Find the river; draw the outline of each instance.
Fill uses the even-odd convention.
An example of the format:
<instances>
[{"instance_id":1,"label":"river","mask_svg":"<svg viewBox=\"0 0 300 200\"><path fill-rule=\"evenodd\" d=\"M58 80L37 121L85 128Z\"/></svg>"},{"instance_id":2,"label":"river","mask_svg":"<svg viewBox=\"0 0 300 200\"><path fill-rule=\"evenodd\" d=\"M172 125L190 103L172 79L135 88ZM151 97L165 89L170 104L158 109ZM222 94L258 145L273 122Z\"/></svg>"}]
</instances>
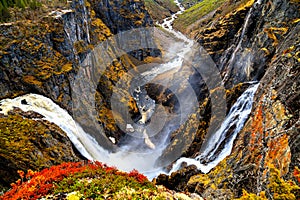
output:
<instances>
[{"instance_id":1,"label":"river","mask_svg":"<svg viewBox=\"0 0 300 200\"><path fill-rule=\"evenodd\" d=\"M139 102L144 102L142 98L149 98L147 95L135 94L135 99L138 103L141 114L144 115L139 125L131 124L134 131L140 127L145 126L142 132L144 140L138 138L129 141L124 145L111 152L102 147L91 134L85 132L71 115L48 98L37 94L28 94L12 99L4 99L0 101L1 113L5 114L14 107L18 107L24 111L34 111L44 116L44 119L54 123L60 127L68 136L79 152L89 160L97 160L116 167L121 170L128 171L136 169L148 176L149 180L162 173L169 173L179 169L181 163L193 164L197 166L199 170L205 173L214 167L223 159L230 154L234 139L243 126L252 108L253 97L258 85L255 84L244 92L231 109L220 129L213 133L213 137L209 138L206 144L207 148L196 158L180 158L173 166L172 171L167 171L161 166L156 166L157 159L162 155L163 151L169 143L170 134L187 120L188 116L192 114L195 110L195 105L198 105L194 93L188 94L184 94L178 97L181 106L181 110L179 118L175 117L166 116L167 119L163 125L164 127L160 129L154 134L153 129L146 127L146 121L151 118L153 113L155 117L156 102L152 100L148 101L148 108L144 111L146 105L139 105ZM181 14L185 10L177 0L176 3L181 10L164 20L160 26L179 40L179 44L174 42L177 46L171 47L174 55L166 62L155 66L141 73L144 83L152 81L156 77L160 75L167 75L171 72L176 74L177 71L181 70L184 62L194 45L194 41L188 38L179 32L173 30L172 24L177 15ZM230 137L226 136L227 132L232 127L236 127ZM141 142L145 142L149 148L141 148ZM159 141L151 136L160 134ZM180 89L176 82L176 87L172 87L175 91ZM223 149L219 148L222 143L226 143ZM135 88L137 92L142 85L138 85ZM26 100L27 104L22 104L22 100ZM156 119L150 119L153 124ZM160 116L156 120L161 121ZM153 109L149 113L149 109Z\"/></svg>"}]
</instances>

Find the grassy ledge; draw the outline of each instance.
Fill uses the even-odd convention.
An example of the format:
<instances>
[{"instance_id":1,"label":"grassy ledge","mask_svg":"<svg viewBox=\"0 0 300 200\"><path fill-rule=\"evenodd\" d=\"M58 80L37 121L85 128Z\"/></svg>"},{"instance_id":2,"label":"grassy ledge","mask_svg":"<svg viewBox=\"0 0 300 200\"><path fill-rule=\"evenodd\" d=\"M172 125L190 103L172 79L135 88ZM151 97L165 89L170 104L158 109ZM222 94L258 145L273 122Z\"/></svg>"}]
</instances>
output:
<instances>
[{"instance_id":1,"label":"grassy ledge","mask_svg":"<svg viewBox=\"0 0 300 200\"><path fill-rule=\"evenodd\" d=\"M196 4L188 9L182 14L174 21L174 27L179 30L186 30L188 26L192 25L194 23L202 17L206 15L212 11L216 9L223 4L226 0L203 0L203 1L197 4Z\"/></svg>"}]
</instances>

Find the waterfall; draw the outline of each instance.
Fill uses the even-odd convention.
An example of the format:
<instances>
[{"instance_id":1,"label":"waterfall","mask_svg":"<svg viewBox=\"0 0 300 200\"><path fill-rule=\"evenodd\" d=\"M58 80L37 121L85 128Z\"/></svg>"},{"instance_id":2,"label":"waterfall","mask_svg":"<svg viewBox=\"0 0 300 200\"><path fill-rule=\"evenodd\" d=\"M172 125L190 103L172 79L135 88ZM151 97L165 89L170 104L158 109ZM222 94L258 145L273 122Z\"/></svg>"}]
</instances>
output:
<instances>
[{"instance_id":1,"label":"waterfall","mask_svg":"<svg viewBox=\"0 0 300 200\"><path fill-rule=\"evenodd\" d=\"M154 164L157 158L161 153L163 149L158 148L150 152L139 152L139 153L131 151L129 146L123 146L115 153L111 153L102 148L96 141L96 140L83 130L79 124L73 120L72 116L70 116L68 112L56 104L50 99L41 95L35 94L25 94L27 95L20 96L13 99L4 99L0 101L0 113L7 115L9 111L15 108L19 108L25 112L29 111L33 111L45 116L41 119L49 121L57 125L64 131L81 154L90 160L97 160L112 166L116 166L117 168L128 172L134 169L136 169L148 176L150 179L162 172L160 168L155 169ZM40 118L35 120L41 120Z\"/></svg>"},{"instance_id":2,"label":"waterfall","mask_svg":"<svg viewBox=\"0 0 300 200\"><path fill-rule=\"evenodd\" d=\"M86 133L83 130L73 119L68 113L68 112L60 107L56 104L50 99L41 95L35 94L28 94L12 99L5 99L0 101L0 106L2 110L0 113L7 115L8 111L13 110L14 107L19 108L25 112L29 111L33 111L40 114L44 116L43 119L53 123L60 127L67 135L70 139L79 152L88 159L91 160L95 159L95 155L97 155L97 151L101 152L102 155L108 155L108 153L103 149ZM22 104L22 100L26 102L26 104Z\"/></svg>"},{"instance_id":3,"label":"waterfall","mask_svg":"<svg viewBox=\"0 0 300 200\"><path fill-rule=\"evenodd\" d=\"M139 138L131 141L120 147L114 152L109 152L99 145L96 140L77 123L67 111L57 105L50 99L41 95L35 94L28 94L12 99L5 99L0 101L0 113L6 114L15 107L19 108L24 111L33 111L44 116L44 120L50 121L58 126L64 131L81 154L90 160L97 160L116 167L121 170L126 171L130 171L136 169L143 173L151 179L161 173L165 173L162 168L155 165L157 158L161 156L168 143L168 137L170 133L180 126L180 123L184 123L187 118L194 111L191 105L198 105L197 102L193 102L188 94L183 94L181 98L183 100L181 105L182 109L181 115L183 120L179 122L175 120L169 122L160 133L162 136L158 142L154 140L155 148L147 148L137 149L141 147ZM231 109L226 119L219 130L207 141L207 148L202 149L201 154L196 159L188 158L181 158L175 163L171 172L179 169L181 163L186 162L189 164L195 164L202 172L207 172L216 165L223 159L230 154L234 139L245 123L251 110L253 97L258 85L258 83L244 92ZM174 52L177 54L166 62L145 71L141 75L146 82L149 82L159 74L166 73L171 70L180 69L192 48L194 44L193 40L189 39L181 33L173 30L172 24L178 14L182 13L184 9L178 0L174 2L179 6L180 10L167 19L160 25L173 35L180 40L183 45L179 49L177 45ZM149 135L152 136L149 130L148 133L143 132L146 142L153 147ZM144 115L141 122L145 123L148 117ZM128 127L135 130L135 125ZM176 90L179 86L179 82L174 88ZM209 67L208 60L205 64ZM94 98L92 95L87 98ZM194 91L191 87L189 91ZM99 55L95 55L104 57L104 55ZM154 106L150 106L152 110Z\"/></svg>"},{"instance_id":4,"label":"waterfall","mask_svg":"<svg viewBox=\"0 0 300 200\"><path fill-rule=\"evenodd\" d=\"M189 165L196 165L198 169L202 171L203 173L207 173L213 168L221 161L227 156L230 155L232 149L233 143L237 135L242 129L246 120L247 120L252 108L253 101L254 95L257 89L259 84L257 83L248 88L237 100L235 104L233 105L221 126L216 132L209 140L206 146L200 150L201 154L194 159L190 158L181 158L177 160L170 172L171 173L179 169L183 162ZM223 144L223 148L220 148L222 145Z\"/></svg>"},{"instance_id":5,"label":"waterfall","mask_svg":"<svg viewBox=\"0 0 300 200\"><path fill-rule=\"evenodd\" d=\"M236 57L237 53L241 47L241 45L243 41L246 31L247 28L249 24L249 21L253 13L254 6L258 5L256 4L261 4L261 1L263 0L257 0L253 5L248 12L246 16L245 21L242 28L242 31L239 38L237 45L234 50L232 54L231 55L230 59L228 63L228 71L225 76L224 79L225 81L229 79L230 73L231 72L233 68L235 63L236 63ZM224 66L220 67L223 68ZM225 64L224 62L223 65Z\"/></svg>"}]
</instances>

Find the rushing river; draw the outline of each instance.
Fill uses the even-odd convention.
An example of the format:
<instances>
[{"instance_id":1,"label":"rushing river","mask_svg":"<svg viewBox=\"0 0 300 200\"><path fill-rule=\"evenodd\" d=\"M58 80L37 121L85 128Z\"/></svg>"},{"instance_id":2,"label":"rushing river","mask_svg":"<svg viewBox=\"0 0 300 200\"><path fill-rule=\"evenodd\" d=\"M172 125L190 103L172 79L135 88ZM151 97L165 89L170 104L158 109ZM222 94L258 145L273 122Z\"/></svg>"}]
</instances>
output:
<instances>
[{"instance_id":1,"label":"rushing river","mask_svg":"<svg viewBox=\"0 0 300 200\"><path fill-rule=\"evenodd\" d=\"M24 111L34 111L44 116L44 119L54 123L60 127L68 136L80 153L88 159L101 161L125 171L129 171L136 169L148 176L151 179L161 173L168 173L161 167L155 165L157 159L161 156L163 151L167 146L171 132L180 125L176 119L167 121L170 123L165 125L160 131L161 137L157 140L151 140L152 133L150 128L143 132L144 142L151 148L145 148L139 149L141 140L140 139L129 141L123 146L119 147L113 152L108 151L97 142L92 135L84 131L81 127L68 112L61 108L50 99L40 95L34 94L29 94L12 99L5 99L0 101L1 113L5 114L14 107L18 107ZM206 143L207 148L203 150L201 155L194 159L190 158L181 158L175 163L171 172L179 169L182 162L195 165L202 171L206 173L228 155L230 154L234 139L243 126L252 108L253 97L258 85L256 83L244 92L231 109L228 115L221 126ZM149 69L141 74L144 80L149 81L153 80L157 75L167 74L171 70L180 70L187 55L191 51L194 41L189 39L182 34L173 30L172 24L177 15L181 14L185 10L178 1L175 1L181 10L163 21L160 26L180 40L180 48L176 47L174 53L176 54L166 62ZM192 101L187 96L182 103L184 105L181 114L185 120L194 110L187 105ZM147 120L154 113L155 103L152 99L149 107L154 110L147 117L141 105L140 109L142 116L141 124L144 125ZM229 138L226 135L229 129L232 131L232 127L235 127ZM141 94L136 92L135 100L139 101ZM220 149L221 143L225 143L224 148ZM137 127L132 124L133 131ZM140 84L135 91L139 91ZM142 98L148 98L146 94ZM22 103L26 99L26 104ZM184 124L184 120L179 122Z\"/></svg>"}]
</instances>

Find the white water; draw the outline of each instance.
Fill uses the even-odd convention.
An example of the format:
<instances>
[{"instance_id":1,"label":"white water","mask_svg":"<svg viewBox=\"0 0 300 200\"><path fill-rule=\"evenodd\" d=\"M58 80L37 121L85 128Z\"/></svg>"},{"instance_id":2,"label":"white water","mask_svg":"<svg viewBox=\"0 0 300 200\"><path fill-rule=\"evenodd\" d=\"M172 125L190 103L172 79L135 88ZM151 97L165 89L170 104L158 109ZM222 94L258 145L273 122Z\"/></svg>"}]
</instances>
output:
<instances>
[{"instance_id":1,"label":"white water","mask_svg":"<svg viewBox=\"0 0 300 200\"><path fill-rule=\"evenodd\" d=\"M40 95L34 94L29 94L12 99L5 99L0 101L1 109L0 113L6 114L16 106L26 112L29 111L33 111L43 115L45 120L55 123L57 125L65 132L72 142L82 155L91 160L98 160L107 164L115 166L121 170L130 171L135 168L137 169L146 175L151 179L161 173L166 173L160 168L154 168L154 164L157 158L161 155L163 148L158 148L153 151L144 153L142 152L138 153L130 150L130 147L126 146L122 148L116 153L109 153L96 143L97 142L77 124L67 112L56 104L50 99ZM244 92L233 106L221 127L215 134L215 137L209 141L209 148L205 149L205 151L195 159L189 158L180 158L174 165L170 173L179 169L182 163L185 162L189 165L195 164L198 168L198 169L205 173L209 172L214 167L222 160L231 153L233 142L237 134L242 128L249 115L252 108L253 97L258 86L256 83ZM229 140L216 158L206 164L201 164L199 160L204 159L210 159L215 155L217 148L226 137L226 132L234 125L236 126ZM22 104L21 101L25 99L27 104Z\"/></svg>"},{"instance_id":2,"label":"white water","mask_svg":"<svg viewBox=\"0 0 300 200\"><path fill-rule=\"evenodd\" d=\"M160 26L172 34L177 38L184 41L185 43L182 53L176 55L183 58L184 55L189 52L191 47L193 46L194 42L193 40L188 39L185 35L180 32L174 30L172 25L177 16L183 13L185 9L182 5L178 0L174 0L175 4L179 7L180 10L177 12L171 15L172 16L165 19L164 19L162 24L160 24L157 22L156 24Z\"/></svg>"},{"instance_id":3,"label":"white water","mask_svg":"<svg viewBox=\"0 0 300 200\"><path fill-rule=\"evenodd\" d=\"M153 149L146 149L144 151L138 151L134 148L139 145L139 141L131 141L127 144L119 148L116 153L111 153L101 147L96 141L96 140L83 130L79 124L70 116L68 112L61 108L50 99L46 97L36 94L26 94L28 95L21 96L14 99L5 99L0 102L1 113L5 114L14 107L17 107L24 111L34 111L44 116L44 119L54 123L64 131L81 154L90 160L97 160L112 166L116 166L119 169L125 171L130 171L136 169L143 173L151 179L162 173L166 173L159 167L155 167L156 160L162 153L167 144L167 139L168 133L172 132L173 125L171 124L166 127L161 134L165 136L159 139L161 139L160 143ZM182 41L183 45L180 49L176 48L174 52L176 55L167 62L158 66L154 67L147 71L141 74L146 81L149 82L158 75L173 69L181 67L185 56L189 51L194 42L188 39L182 34L175 31L170 28L169 31ZM20 102L25 99L28 104L26 106ZM145 139L146 143L149 139L147 134ZM170 21L166 21L166 23L171 23ZM176 15L173 15L174 19Z\"/></svg>"},{"instance_id":4,"label":"white water","mask_svg":"<svg viewBox=\"0 0 300 200\"><path fill-rule=\"evenodd\" d=\"M136 169L142 172L150 178L152 178L161 173L161 169L155 169L154 164L157 158L161 155L162 149L158 148L150 153L138 153L130 150L129 147L125 146L115 153L110 153L97 144L97 142L77 124L69 114L50 99L41 95L35 94L26 94L26 95L11 99L5 99L0 101L1 109L0 113L7 115L7 113L15 107L19 108L24 111L33 111L43 115L45 120L52 122L58 126L64 131L81 154L90 160L97 160L112 166L116 166L119 170L129 171ZM25 105L21 103L22 100L26 100L27 104Z\"/></svg>"},{"instance_id":5,"label":"white water","mask_svg":"<svg viewBox=\"0 0 300 200\"><path fill-rule=\"evenodd\" d=\"M148 149L144 152L134 150L133 146L139 146L134 141L118 149L117 153L110 153L97 144L95 140L79 126L65 110L61 108L48 98L35 94L28 94L23 96L12 99L7 99L0 101L2 110L0 112L5 114L14 107L20 108L24 111L32 110L44 116L44 119L54 123L60 127L64 131L65 131L72 142L82 155L91 160L96 160L115 166L121 170L130 171L135 168L146 175L151 179L161 173L166 173L160 168L155 168L155 163L158 157L161 156L162 152L166 146L166 137L162 138L161 143L154 149L150 150ZM187 158L180 158L173 167L172 171L179 169L182 162L190 164L195 164L202 172L207 172L218 164L223 159L230 154L233 142L236 135L242 127L251 110L253 96L257 87L256 86L246 91L238 100L234 107L230 111L230 113L219 131L217 131L213 140L209 141L209 147L200 156L195 159ZM176 49L176 56L168 62L155 67L141 74L149 82L159 74L164 73L172 69L179 68L182 66L185 56L191 49L193 45L193 41L189 39L182 34L173 30L172 24L177 15L182 13L184 9L177 0L175 3L180 6L180 11L172 15L171 19L166 19L161 26L178 38L183 41L183 45L180 49ZM225 147L215 159L212 159L214 156L217 148L225 138L226 132L232 124L236 124L237 127ZM200 159L211 159L213 160L206 165L200 163ZM172 129L171 125L163 131L170 133ZM22 99L26 99L28 105L21 104Z\"/></svg>"},{"instance_id":6,"label":"white water","mask_svg":"<svg viewBox=\"0 0 300 200\"><path fill-rule=\"evenodd\" d=\"M255 84L247 89L238 99L232 107L229 112L229 113L219 129L210 140L204 151L198 156L194 159L190 158L181 158L177 160L170 172L171 173L179 169L181 165L185 162L189 165L196 165L198 169L202 171L203 173L207 173L213 168L221 161L227 156L230 155L232 149L233 143L237 135L243 127L246 120L247 120L252 108L253 98L259 84ZM228 131L233 128L232 134L231 134L226 142L225 146L217 156L216 153L218 148L225 139L226 139ZM201 164L201 160L209 160L209 162L205 164Z\"/></svg>"},{"instance_id":7,"label":"white water","mask_svg":"<svg viewBox=\"0 0 300 200\"><path fill-rule=\"evenodd\" d=\"M239 40L239 41L230 58L228 66L229 71L224 78L225 82L229 77L231 69L232 71L233 66L236 62L236 55L240 48L244 38L245 34L247 28L249 23L249 19L251 18L253 11L253 5L248 12L246 16L245 21L243 25L241 34ZM261 3L262 0L257 0L254 4L254 6Z\"/></svg>"}]
</instances>

